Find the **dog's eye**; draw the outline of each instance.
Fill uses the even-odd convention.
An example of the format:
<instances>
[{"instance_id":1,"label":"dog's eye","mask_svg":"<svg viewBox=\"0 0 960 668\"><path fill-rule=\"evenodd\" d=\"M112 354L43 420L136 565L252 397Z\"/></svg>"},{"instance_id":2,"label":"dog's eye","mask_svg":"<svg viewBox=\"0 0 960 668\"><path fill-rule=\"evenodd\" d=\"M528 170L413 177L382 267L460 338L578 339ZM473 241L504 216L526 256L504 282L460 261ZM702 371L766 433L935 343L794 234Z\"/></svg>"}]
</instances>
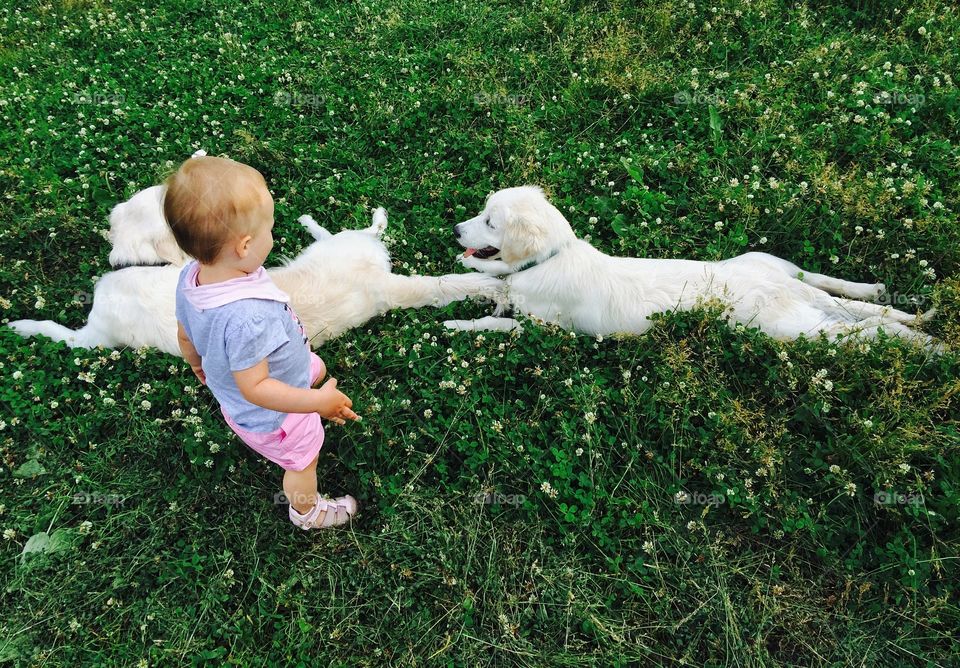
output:
<instances>
[{"instance_id":1,"label":"dog's eye","mask_svg":"<svg viewBox=\"0 0 960 668\"><path fill-rule=\"evenodd\" d=\"M485 221L486 226L492 229L493 227L493 226L490 219L488 217Z\"/></svg>"}]
</instances>

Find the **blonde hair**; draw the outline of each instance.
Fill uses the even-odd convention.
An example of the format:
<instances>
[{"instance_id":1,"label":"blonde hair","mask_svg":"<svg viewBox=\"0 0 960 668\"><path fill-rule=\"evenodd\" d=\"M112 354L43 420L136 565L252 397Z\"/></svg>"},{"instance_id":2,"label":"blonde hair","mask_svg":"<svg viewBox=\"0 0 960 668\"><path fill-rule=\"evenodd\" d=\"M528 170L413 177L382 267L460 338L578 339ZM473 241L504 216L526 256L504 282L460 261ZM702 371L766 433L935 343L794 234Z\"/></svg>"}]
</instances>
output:
<instances>
[{"instance_id":1,"label":"blonde hair","mask_svg":"<svg viewBox=\"0 0 960 668\"><path fill-rule=\"evenodd\" d=\"M263 205L266 183L259 171L245 164L222 158L204 156L186 160L165 182L166 190L163 199L163 214L179 247L186 253L204 264L213 263L226 243L232 239L256 232L256 222L250 214Z\"/></svg>"}]
</instances>

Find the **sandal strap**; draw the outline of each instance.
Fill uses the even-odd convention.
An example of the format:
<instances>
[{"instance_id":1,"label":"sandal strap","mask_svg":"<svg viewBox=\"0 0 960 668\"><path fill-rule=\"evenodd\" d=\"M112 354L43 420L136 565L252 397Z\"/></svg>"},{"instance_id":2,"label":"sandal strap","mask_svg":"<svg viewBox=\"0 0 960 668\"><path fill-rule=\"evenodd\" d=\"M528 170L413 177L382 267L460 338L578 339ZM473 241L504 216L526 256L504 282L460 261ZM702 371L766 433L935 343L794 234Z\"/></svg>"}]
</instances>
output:
<instances>
[{"instance_id":1,"label":"sandal strap","mask_svg":"<svg viewBox=\"0 0 960 668\"><path fill-rule=\"evenodd\" d=\"M319 515L325 508L325 506L321 506L322 501L319 497L314 505L303 518L303 525L307 527L313 527Z\"/></svg>"},{"instance_id":2,"label":"sandal strap","mask_svg":"<svg viewBox=\"0 0 960 668\"><path fill-rule=\"evenodd\" d=\"M331 524L343 524L350 518L350 514L348 510L347 505L344 501L336 500L332 500L328 502L327 515L325 518L325 524L329 519Z\"/></svg>"},{"instance_id":3,"label":"sandal strap","mask_svg":"<svg viewBox=\"0 0 960 668\"><path fill-rule=\"evenodd\" d=\"M340 500L325 498L318 498L316 505L311 513L310 526L315 528L332 526L345 523L349 519L350 515L346 502ZM318 516L324 511L326 511L322 520L317 521Z\"/></svg>"},{"instance_id":4,"label":"sandal strap","mask_svg":"<svg viewBox=\"0 0 960 668\"><path fill-rule=\"evenodd\" d=\"M318 496L314 505L306 514L301 516L297 512L298 518L296 522L303 529L325 528L346 523L352 515L350 508L352 499L345 497L334 499ZM295 510L291 507L291 512Z\"/></svg>"}]
</instances>

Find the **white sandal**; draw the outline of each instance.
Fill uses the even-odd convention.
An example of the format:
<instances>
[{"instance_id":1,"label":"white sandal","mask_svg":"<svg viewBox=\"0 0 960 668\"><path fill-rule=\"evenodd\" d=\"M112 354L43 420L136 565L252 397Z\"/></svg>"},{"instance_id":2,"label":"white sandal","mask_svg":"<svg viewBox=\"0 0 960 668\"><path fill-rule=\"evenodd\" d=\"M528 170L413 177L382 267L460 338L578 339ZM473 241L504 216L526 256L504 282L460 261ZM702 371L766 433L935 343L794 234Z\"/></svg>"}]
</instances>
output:
<instances>
[{"instance_id":1,"label":"white sandal","mask_svg":"<svg viewBox=\"0 0 960 668\"><path fill-rule=\"evenodd\" d=\"M291 504L289 508L289 517L293 524L304 530L324 528L346 524L357 511L358 506L356 501L350 494L334 499L319 497L312 508L304 514L299 513Z\"/></svg>"}]
</instances>

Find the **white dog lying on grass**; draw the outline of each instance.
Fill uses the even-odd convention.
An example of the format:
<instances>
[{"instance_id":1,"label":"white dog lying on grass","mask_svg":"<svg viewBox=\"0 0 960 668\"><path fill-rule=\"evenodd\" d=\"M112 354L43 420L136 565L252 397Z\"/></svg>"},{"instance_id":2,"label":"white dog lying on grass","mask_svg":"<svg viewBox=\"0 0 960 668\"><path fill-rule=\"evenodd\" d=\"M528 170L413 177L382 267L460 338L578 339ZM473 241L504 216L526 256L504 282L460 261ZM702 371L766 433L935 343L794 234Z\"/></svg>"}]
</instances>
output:
<instances>
[{"instance_id":1,"label":"white dog lying on grass","mask_svg":"<svg viewBox=\"0 0 960 668\"><path fill-rule=\"evenodd\" d=\"M371 226L364 230L348 230L332 235L307 215L298 219L316 241L283 266L267 270L273 282L291 297L291 302L315 347L391 309L443 305L474 296L493 297L503 284L496 278L474 274L453 274L436 277L393 275L388 251L380 238L387 226L386 210L376 209ZM161 214L162 185L143 190L111 212L111 265L169 264L162 266L132 266L105 274L96 284L87 325L75 331L52 321L18 320L8 324L22 336L44 335L74 347L132 347L149 346L179 356L175 310L175 287L182 265L189 259L179 250Z\"/></svg>"},{"instance_id":2,"label":"white dog lying on grass","mask_svg":"<svg viewBox=\"0 0 960 668\"><path fill-rule=\"evenodd\" d=\"M832 340L841 335L875 337L881 330L937 349L934 339L910 327L930 318L934 311L918 316L867 301L877 299L886 290L882 284L855 283L801 270L790 262L768 254L754 252L718 262L610 257L575 236L567 220L546 198L539 188L527 186L502 190L490 196L481 215L456 225L453 233L466 251L460 259L465 266L487 274L505 277L508 305L528 315L583 333L596 335L641 334L652 326L651 315L671 310L689 310L714 297L727 304L727 321L757 327L775 339L787 340L824 333ZM511 330L520 324L511 318L487 317L476 320L454 320L443 323L449 328L464 330Z\"/></svg>"}]
</instances>

